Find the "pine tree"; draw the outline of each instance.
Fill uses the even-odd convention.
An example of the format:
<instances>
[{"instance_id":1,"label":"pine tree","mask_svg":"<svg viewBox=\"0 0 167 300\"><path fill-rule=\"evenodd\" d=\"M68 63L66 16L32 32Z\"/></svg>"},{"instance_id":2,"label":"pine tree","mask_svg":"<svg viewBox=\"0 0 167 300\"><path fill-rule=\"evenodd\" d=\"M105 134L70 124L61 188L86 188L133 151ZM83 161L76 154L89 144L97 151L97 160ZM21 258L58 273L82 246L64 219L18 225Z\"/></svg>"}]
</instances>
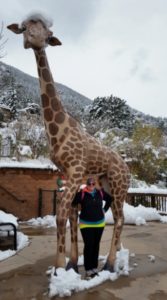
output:
<instances>
[{"instance_id":1,"label":"pine tree","mask_svg":"<svg viewBox=\"0 0 167 300\"><path fill-rule=\"evenodd\" d=\"M89 113L89 122L92 121L97 121L101 123L103 123L103 127L107 129L112 128L116 128L123 129L129 132L129 134L132 130L134 123L134 118L125 100L123 100L117 97L115 97L111 95L112 96L106 97L99 97L94 100L93 103L90 108Z\"/></svg>"},{"instance_id":2,"label":"pine tree","mask_svg":"<svg viewBox=\"0 0 167 300\"><path fill-rule=\"evenodd\" d=\"M17 90L15 85L15 81L13 76L12 75L10 71L10 76L7 76L6 80L8 81L8 88L6 93L3 97L2 103L3 103L10 108L11 112L12 118L15 119L17 115L17 102L18 104Z\"/></svg>"}]
</instances>

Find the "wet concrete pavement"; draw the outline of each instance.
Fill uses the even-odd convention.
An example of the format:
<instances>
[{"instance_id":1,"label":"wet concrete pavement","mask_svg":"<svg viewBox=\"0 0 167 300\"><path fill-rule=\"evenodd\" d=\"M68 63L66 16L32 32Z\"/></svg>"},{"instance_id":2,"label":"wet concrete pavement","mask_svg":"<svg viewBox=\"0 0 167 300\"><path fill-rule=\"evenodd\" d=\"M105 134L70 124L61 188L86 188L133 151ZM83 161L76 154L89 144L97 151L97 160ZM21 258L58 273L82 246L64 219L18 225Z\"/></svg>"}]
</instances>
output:
<instances>
[{"instance_id":1,"label":"wet concrete pavement","mask_svg":"<svg viewBox=\"0 0 167 300\"><path fill-rule=\"evenodd\" d=\"M125 300L167 300L167 224L152 222L145 226L139 226L125 225L122 234L122 241L124 248L128 248L130 252L130 266L132 269L128 277L122 276L115 281L108 281L98 286L86 291L74 294L68 299L73 300ZM56 242L56 229L36 229L21 225L20 230L29 236L30 241L30 245L22 250L16 255L4 261L0 262L0 300L48 300L47 290L48 288L48 280L46 273L49 266L54 265ZM100 251L100 255L106 255L109 249L113 226L107 225L103 234ZM83 246L82 239L79 232L79 251L81 255ZM68 254L70 242L69 228L67 231L67 254ZM154 262L149 259L148 255L152 255L156 258ZM85 271L81 266L79 270L81 274ZM51 299L60 299L57 296Z\"/></svg>"}]
</instances>

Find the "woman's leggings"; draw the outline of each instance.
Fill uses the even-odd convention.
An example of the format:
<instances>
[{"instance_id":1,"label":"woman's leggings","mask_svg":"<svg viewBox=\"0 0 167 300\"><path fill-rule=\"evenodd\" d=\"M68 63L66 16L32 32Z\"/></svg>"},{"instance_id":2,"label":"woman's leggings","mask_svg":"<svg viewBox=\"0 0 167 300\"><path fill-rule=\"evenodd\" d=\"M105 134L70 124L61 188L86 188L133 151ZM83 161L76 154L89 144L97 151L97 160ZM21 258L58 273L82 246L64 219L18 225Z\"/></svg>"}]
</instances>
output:
<instances>
[{"instance_id":1,"label":"woman's leggings","mask_svg":"<svg viewBox=\"0 0 167 300\"><path fill-rule=\"evenodd\" d=\"M83 250L84 256L84 266L86 271L91 270L98 267L98 258L99 254L100 242L104 228L105 227L87 227L89 228L85 228L81 229L81 232L84 244L84 252Z\"/></svg>"}]
</instances>

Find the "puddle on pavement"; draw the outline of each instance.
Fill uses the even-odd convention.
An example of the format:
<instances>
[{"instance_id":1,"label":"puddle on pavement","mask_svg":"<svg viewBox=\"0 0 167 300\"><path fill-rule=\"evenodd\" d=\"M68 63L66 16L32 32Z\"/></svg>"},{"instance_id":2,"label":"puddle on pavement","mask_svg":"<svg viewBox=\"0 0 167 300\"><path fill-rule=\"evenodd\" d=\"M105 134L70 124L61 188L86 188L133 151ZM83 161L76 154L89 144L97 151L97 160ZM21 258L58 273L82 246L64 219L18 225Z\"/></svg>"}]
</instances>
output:
<instances>
[{"instance_id":1,"label":"puddle on pavement","mask_svg":"<svg viewBox=\"0 0 167 300\"><path fill-rule=\"evenodd\" d=\"M38 227L24 226L20 225L22 226L19 226L19 230L25 234L25 235L32 236L40 236L51 235L55 235L56 233L56 228L52 227L48 228L44 227Z\"/></svg>"},{"instance_id":2,"label":"puddle on pavement","mask_svg":"<svg viewBox=\"0 0 167 300\"><path fill-rule=\"evenodd\" d=\"M158 291L157 291L149 296L149 300L166 300L167 298L167 293L163 292L165 291L160 290Z\"/></svg>"},{"instance_id":3,"label":"puddle on pavement","mask_svg":"<svg viewBox=\"0 0 167 300\"><path fill-rule=\"evenodd\" d=\"M137 233L126 235L126 237L142 238L152 236L152 234L151 233L141 232L142 233Z\"/></svg>"}]
</instances>

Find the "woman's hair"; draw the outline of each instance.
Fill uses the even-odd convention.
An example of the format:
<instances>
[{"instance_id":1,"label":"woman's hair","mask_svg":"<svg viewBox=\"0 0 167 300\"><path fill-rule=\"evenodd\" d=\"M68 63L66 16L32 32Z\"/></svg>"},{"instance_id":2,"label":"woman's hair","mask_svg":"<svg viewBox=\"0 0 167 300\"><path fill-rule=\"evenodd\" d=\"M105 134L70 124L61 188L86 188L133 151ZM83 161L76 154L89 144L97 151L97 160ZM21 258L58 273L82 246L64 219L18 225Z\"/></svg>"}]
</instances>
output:
<instances>
[{"instance_id":1,"label":"woman's hair","mask_svg":"<svg viewBox=\"0 0 167 300\"><path fill-rule=\"evenodd\" d=\"M88 178L86 184L88 185L95 184L95 179L93 177L89 177L91 178Z\"/></svg>"}]
</instances>

